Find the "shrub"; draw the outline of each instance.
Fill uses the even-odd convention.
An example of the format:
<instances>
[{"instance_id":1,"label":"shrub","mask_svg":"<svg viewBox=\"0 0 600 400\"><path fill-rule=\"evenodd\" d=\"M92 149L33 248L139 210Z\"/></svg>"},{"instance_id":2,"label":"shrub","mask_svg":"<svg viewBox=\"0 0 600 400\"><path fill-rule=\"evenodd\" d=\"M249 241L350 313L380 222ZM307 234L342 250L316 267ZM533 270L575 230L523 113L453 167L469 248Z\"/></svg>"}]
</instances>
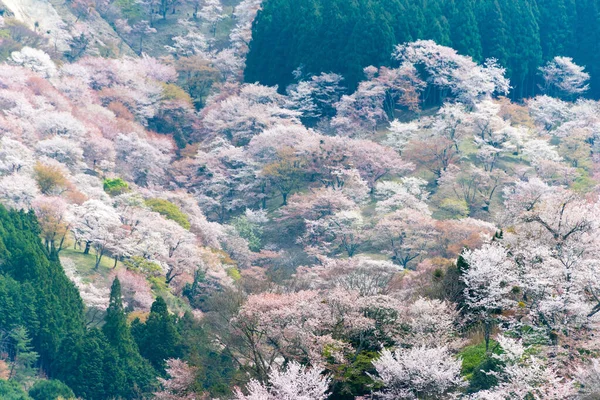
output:
<instances>
[{"instance_id":1,"label":"shrub","mask_svg":"<svg viewBox=\"0 0 600 400\"><path fill-rule=\"evenodd\" d=\"M129 191L129 187L128 183L121 178L106 178L103 182L103 187L105 192L112 196L116 196L125 193Z\"/></svg>"},{"instance_id":2,"label":"shrub","mask_svg":"<svg viewBox=\"0 0 600 400\"><path fill-rule=\"evenodd\" d=\"M191 225L187 216L181 210L177 205L167 200L155 198L146 200L145 203L151 210L158 213L162 215L166 218L171 220L177 223L185 229L190 230Z\"/></svg>"},{"instance_id":3,"label":"shrub","mask_svg":"<svg viewBox=\"0 0 600 400\"><path fill-rule=\"evenodd\" d=\"M53 166L38 163L34 166L35 178L37 183L42 193L47 195L50 194L56 194L56 192L60 192L67 188L69 183L60 168Z\"/></svg>"},{"instance_id":4,"label":"shrub","mask_svg":"<svg viewBox=\"0 0 600 400\"><path fill-rule=\"evenodd\" d=\"M4 400L32 400L20 387L16 382L0 379L0 398Z\"/></svg>"},{"instance_id":5,"label":"shrub","mask_svg":"<svg viewBox=\"0 0 600 400\"><path fill-rule=\"evenodd\" d=\"M66 385L62 382L58 380L43 380L37 382L29 391L29 395L35 400L44 400L71 399L75 398L73 391Z\"/></svg>"}]
</instances>

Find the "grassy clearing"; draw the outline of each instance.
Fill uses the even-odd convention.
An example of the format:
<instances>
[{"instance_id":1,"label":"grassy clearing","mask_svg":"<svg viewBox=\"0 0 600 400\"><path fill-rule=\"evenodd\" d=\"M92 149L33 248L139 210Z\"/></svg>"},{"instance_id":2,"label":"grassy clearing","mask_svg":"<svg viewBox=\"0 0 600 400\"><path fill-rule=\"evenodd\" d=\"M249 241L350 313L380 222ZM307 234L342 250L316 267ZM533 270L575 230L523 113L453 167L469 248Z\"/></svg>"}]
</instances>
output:
<instances>
[{"instance_id":1,"label":"grassy clearing","mask_svg":"<svg viewBox=\"0 0 600 400\"><path fill-rule=\"evenodd\" d=\"M125 267L119 260L117 267L113 269L114 263L114 259L104 256L100 264L98 269L95 269L95 256L92 249L90 254L85 254L79 249L68 248L62 250L60 254L61 260L68 259L74 263L77 273L81 277L84 282L92 282L95 286L109 288L112 283L111 274ZM166 285L164 276L147 279L149 284L155 297L160 296L164 298L172 312L179 314L187 311L191 311L191 307L181 298L174 295L171 291L170 287Z\"/></svg>"}]
</instances>

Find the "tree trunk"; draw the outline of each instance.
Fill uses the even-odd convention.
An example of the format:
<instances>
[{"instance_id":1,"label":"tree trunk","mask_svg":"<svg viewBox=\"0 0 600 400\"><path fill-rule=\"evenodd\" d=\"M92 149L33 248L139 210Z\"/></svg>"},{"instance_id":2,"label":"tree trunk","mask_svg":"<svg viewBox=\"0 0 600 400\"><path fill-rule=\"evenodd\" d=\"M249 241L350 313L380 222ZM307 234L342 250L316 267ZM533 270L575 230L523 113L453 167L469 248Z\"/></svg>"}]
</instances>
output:
<instances>
[{"instance_id":1,"label":"tree trunk","mask_svg":"<svg viewBox=\"0 0 600 400\"><path fill-rule=\"evenodd\" d=\"M484 321L484 338L485 342L486 354L489 353L489 346L491 333L491 329L492 325L490 321L486 321L485 323Z\"/></svg>"},{"instance_id":2,"label":"tree trunk","mask_svg":"<svg viewBox=\"0 0 600 400\"><path fill-rule=\"evenodd\" d=\"M94 269L97 270L99 269L99 266L103 257L104 251L104 249L103 249L96 253L96 263Z\"/></svg>"}]
</instances>

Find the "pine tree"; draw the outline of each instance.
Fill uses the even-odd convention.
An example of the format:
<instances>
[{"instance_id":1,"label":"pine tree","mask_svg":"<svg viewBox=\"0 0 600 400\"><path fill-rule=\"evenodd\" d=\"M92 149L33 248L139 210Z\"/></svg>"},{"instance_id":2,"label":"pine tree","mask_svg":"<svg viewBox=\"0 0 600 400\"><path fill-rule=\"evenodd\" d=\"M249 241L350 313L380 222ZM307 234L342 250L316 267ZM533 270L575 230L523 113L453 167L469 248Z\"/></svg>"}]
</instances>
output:
<instances>
[{"instance_id":1,"label":"pine tree","mask_svg":"<svg viewBox=\"0 0 600 400\"><path fill-rule=\"evenodd\" d=\"M109 305L105 317L105 323L102 328L102 330L109 343L114 347L118 349L120 354L125 355L131 352L130 345L131 347L132 340L128 326L122 300L121 287L119 279L115 278L111 286Z\"/></svg>"},{"instance_id":2,"label":"pine tree","mask_svg":"<svg viewBox=\"0 0 600 400\"><path fill-rule=\"evenodd\" d=\"M11 343L10 349L10 356L11 360L10 364L9 379L14 380L20 383L26 383L32 380L35 376L37 372L35 366L38 358L38 354L33 349L31 345L31 340L26 329L22 326L17 326L7 335Z\"/></svg>"},{"instance_id":3,"label":"pine tree","mask_svg":"<svg viewBox=\"0 0 600 400\"><path fill-rule=\"evenodd\" d=\"M141 356L132 335L123 306L120 281L116 277L112 284L109 302L105 319L105 323L102 328L105 337L110 346L115 350L116 355L108 355L115 358L115 363L121 367L123 371L126 371L127 383L127 387L124 391L118 390L121 396L129 398L135 395L137 391L147 391L152 383L155 373L150 365ZM118 375L118 371L113 371L114 375Z\"/></svg>"}]
</instances>

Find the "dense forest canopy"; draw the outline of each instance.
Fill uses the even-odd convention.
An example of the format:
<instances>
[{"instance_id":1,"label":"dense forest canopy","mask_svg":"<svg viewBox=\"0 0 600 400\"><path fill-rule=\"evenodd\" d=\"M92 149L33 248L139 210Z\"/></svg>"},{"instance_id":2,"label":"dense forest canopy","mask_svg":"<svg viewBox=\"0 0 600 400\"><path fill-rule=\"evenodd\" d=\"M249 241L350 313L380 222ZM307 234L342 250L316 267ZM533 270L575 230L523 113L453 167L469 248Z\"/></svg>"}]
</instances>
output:
<instances>
[{"instance_id":1,"label":"dense forest canopy","mask_svg":"<svg viewBox=\"0 0 600 400\"><path fill-rule=\"evenodd\" d=\"M449 46L479 62L492 57L506 68L513 87L510 97L519 99L540 93L541 82L538 68L555 56L570 56L577 63L584 66L592 76L590 95L595 98L600 97L600 65L598 61L600 29L599 3L594 0L319 0L266 0L255 21L245 73L246 81L278 86L282 90L295 81L293 72L297 70L307 76L324 72L335 72L345 77L344 85L353 90L363 78L362 69L370 65L389 66L394 64L390 56L395 45L420 39L430 39L442 45Z\"/></svg>"}]
</instances>

